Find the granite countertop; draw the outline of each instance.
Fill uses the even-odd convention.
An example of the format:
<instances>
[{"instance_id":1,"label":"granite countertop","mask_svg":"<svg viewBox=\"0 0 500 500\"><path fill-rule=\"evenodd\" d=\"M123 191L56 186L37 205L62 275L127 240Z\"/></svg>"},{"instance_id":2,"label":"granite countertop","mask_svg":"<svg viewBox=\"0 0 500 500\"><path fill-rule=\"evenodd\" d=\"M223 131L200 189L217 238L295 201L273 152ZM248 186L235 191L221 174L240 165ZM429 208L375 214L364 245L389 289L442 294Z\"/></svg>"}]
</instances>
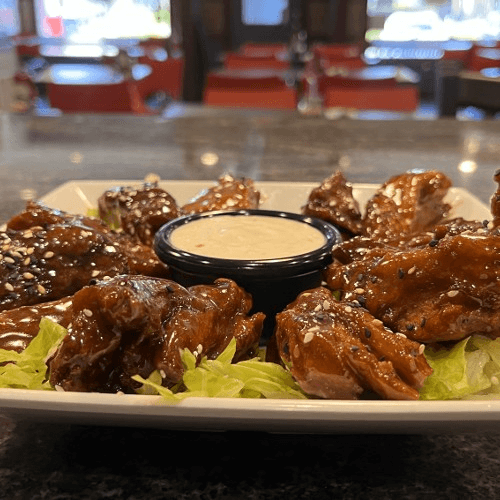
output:
<instances>
[{"instance_id":1,"label":"granite countertop","mask_svg":"<svg viewBox=\"0 0 500 500\"><path fill-rule=\"evenodd\" d=\"M446 434L420 434L407 429L405 434L361 434L299 435L236 430L213 432L96 425L78 425L63 421L43 420L28 412L21 418L0 417L0 499L62 499L66 500L113 498L136 499L254 499L309 498L317 500L336 498L495 498L500 487L498 450L500 446L500 431L482 428L481 422L467 434L458 433L452 424ZM328 120L318 117L303 117L293 112L224 111L175 104L164 116L153 118L83 115L48 117L0 115L0 214L3 221L21 209L26 198L41 196L70 179L141 179L152 172L164 179L188 179L213 180L226 171L260 180L319 182L340 167L351 182L378 183L401 171L414 168L437 168L450 176L456 186L465 187L487 205L494 190L493 174L500 165L500 122L419 121L403 120L386 121ZM208 152L216 162L202 160Z\"/></svg>"}]
</instances>

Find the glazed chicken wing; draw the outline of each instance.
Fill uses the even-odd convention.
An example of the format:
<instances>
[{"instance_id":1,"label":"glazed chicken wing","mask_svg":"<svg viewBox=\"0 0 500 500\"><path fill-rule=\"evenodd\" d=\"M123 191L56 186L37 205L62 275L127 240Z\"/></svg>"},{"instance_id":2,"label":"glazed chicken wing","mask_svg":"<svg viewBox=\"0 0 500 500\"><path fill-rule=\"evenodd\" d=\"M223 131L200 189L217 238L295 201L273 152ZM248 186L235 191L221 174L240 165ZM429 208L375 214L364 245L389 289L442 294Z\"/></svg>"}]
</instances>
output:
<instances>
[{"instance_id":1,"label":"glazed chicken wing","mask_svg":"<svg viewBox=\"0 0 500 500\"><path fill-rule=\"evenodd\" d=\"M155 234L160 227L167 222L182 214L175 200L171 195L156 184L147 183L140 187L115 187L104 192L98 199L99 216L105 223L112 227L121 228L124 232L145 245L152 246Z\"/></svg>"},{"instance_id":2,"label":"glazed chicken wing","mask_svg":"<svg viewBox=\"0 0 500 500\"><path fill-rule=\"evenodd\" d=\"M323 181L321 185L311 191L306 204L302 209L303 214L321 219L334 224L341 230L351 235L362 234L363 230L360 211L358 202L353 198L352 185L348 183L342 172L338 171L331 176Z\"/></svg>"},{"instance_id":3,"label":"glazed chicken wing","mask_svg":"<svg viewBox=\"0 0 500 500\"><path fill-rule=\"evenodd\" d=\"M247 178L237 179L230 175L225 175L219 179L216 185L203 191L190 202L184 205L182 208L183 213L188 214L220 210L255 209L259 207L260 199L260 193L255 187L253 180Z\"/></svg>"},{"instance_id":4,"label":"glazed chicken wing","mask_svg":"<svg viewBox=\"0 0 500 500\"><path fill-rule=\"evenodd\" d=\"M29 202L25 210L11 219L7 224L6 230L0 233L0 311L54 300L71 295L94 279L126 273L141 274L153 276L168 276L168 271L165 265L161 263L151 248L136 244L123 235L113 232L97 219L76 215L71 215L48 208L41 204Z\"/></svg>"},{"instance_id":5,"label":"glazed chicken wing","mask_svg":"<svg viewBox=\"0 0 500 500\"><path fill-rule=\"evenodd\" d=\"M356 399L366 390L372 390L383 398L415 400L419 397L418 390L432 370L426 362L421 344L410 340L403 334L390 331L364 309L349 303L337 301L328 289L321 287L304 292L276 318L275 340L281 360L287 365L296 381L307 394L329 399Z\"/></svg>"},{"instance_id":6,"label":"glazed chicken wing","mask_svg":"<svg viewBox=\"0 0 500 500\"><path fill-rule=\"evenodd\" d=\"M39 325L42 318L47 317L56 323L66 328L69 324L71 319L71 313L72 297L66 297L55 301L29 306L25 306L10 310L0 311L0 349L13 350L19 352L23 351L31 341L39 333Z\"/></svg>"},{"instance_id":7,"label":"glazed chicken wing","mask_svg":"<svg viewBox=\"0 0 500 500\"><path fill-rule=\"evenodd\" d=\"M415 173L411 172L393 177L383 184L372 198L368 201L363 219L365 234L375 239L398 240L402 237L426 231L445 219L450 207L443 199L451 185L451 180L441 172L433 171L428 171L421 173Z\"/></svg>"},{"instance_id":8,"label":"glazed chicken wing","mask_svg":"<svg viewBox=\"0 0 500 500\"><path fill-rule=\"evenodd\" d=\"M422 240L419 246L402 248L380 245L363 251L363 258L349 260L349 255L338 248L333 251L341 257L328 267L326 274L326 280L329 287L342 292L344 300L359 303L391 329L403 332L410 338L422 342L433 342L459 340L475 333L496 337L500 335L500 270L499 266L500 238L497 230L490 231L481 224L477 226L464 224L461 232L456 225L448 234L438 231Z\"/></svg>"},{"instance_id":9,"label":"glazed chicken wing","mask_svg":"<svg viewBox=\"0 0 500 500\"><path fill-rule=\"evenodd\" d=\"M225 349L232 338L236 338L237 348L235 360L253 354L258 345L264 318L263 313L247 316L252 304L251 297L233 282L225 279L219 279L212 285L200 285L187 289L172 281L138 276L120 276L83 288L73 296L71 323L66 336L55 354L49 361L51 383L67 391L130 392L141 385L131 379L136 373L146 378L155 370L159 370L167 387L181 381L183 370L180 355L181 350L187 348L201 357L215 358Z\"/></svg>"}]
</instances>

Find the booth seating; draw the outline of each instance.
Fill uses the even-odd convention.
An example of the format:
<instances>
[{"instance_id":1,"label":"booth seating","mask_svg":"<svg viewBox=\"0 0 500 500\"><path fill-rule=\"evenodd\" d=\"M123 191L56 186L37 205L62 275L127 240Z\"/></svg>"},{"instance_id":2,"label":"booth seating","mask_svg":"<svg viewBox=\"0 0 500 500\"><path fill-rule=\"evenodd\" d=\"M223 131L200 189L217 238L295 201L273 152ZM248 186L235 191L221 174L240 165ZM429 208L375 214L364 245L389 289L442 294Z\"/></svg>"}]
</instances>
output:
<instances>
[{"instance_id":1,"label":"booth seating","mask_svg":"<svg viewBox=\"0 0 500 500\"><path fill-rule=\"evenodd\" d=\"M361 44L317 44L312 47L313 61L326 71L329 68L333 67L349 69L359 69L365 67L366 63L362 56L363 53Z\"/></svg>"},{"instance_id":2,"label":"booth seating","mask_svg":"<svg viewBox=\"0 0 500 500\"><path fill-rule=\"evenodd\" d=\"M257 57L231 52L224 54L223 63L224 68L229 69L272 69L285 70L290 68L290 61L279 59L273 56L265 56Z\"/></svg>"},{"instance_id":3,"label":"booth seating","mask_svg":"<svg viewBox=\"0 0 500 500\"><path fill-rule=\"evenodd\" d=\"M320 73L304 77L302 84L306 96L310 86L314 86L313 92L318 94L321 99L324 108L346 108L362 110L378 110L402 112L412 112L416 110L419 104L419 90L418 86L419 78L417 74L407 68L381 66L330 74Z\"/></svg>"},{"instance_id":4,"label":"booth seating","mask_svg":"<svg viewBox=\"0 0 500 500\"><path fill-rule=\"evenodd\" d=\"M500 67L500 48L481 48L483 49L474 50L471 55L469 63L466 69L473 71L480 71L487 68L496 68Z\"/></svg>"},{"instance_id":5,"label":"booth seating","mask_svg":"<svg viewBox=\"0 0 500 500\"><path fill-rule=\"evenodd\" d=\"M251 42L247 42L241 46L240 51L242 55L253 57L274 57L280 59L288 54L288 47L286 43L267 43Z\"/></svg>"},{"instance_id":6,"label":"booth seating","mask_svg":"<svg viewBox=\"0 0 500 500\"><path fill-rule=\"evenodd\" d=\"M138 89L144 99L151 94L158 92L164 92L173 99L180 99L182 95L184 64L184 58L168 58L164 60L158 60L147 54L139 58L139 63L151 66L151 73L146 77L137 82Z\"/></svg>"},{"instance_id":7,"label":"booth seating","mask_svg":"<svg viewBox=\"0 0 500 500\"><path fill-rule=\"evenodd\" d=\"M335 59L342 59L357 58L361 57L363 49L361 45L357 43L353 44L345 43L347 44L315 44L312 48L312 52L314 57L319 58L323 57Z\"/></svg>"},{"instance_id":8,"label":"booth seating","mask_svg":"<svg viewBox=\"0 0 500 500\"><path fill-rule=\"evenodd\" d=\"M273 109L295 109L297 105L298 93L295 87L288 84L285 77L287 72L278 70L266 69L241 69L235 70L223 69L213 71L208 73L204 90L203 101L206 105L233 107L249 107Z\"/></svg>"},{"instance_id":9,"label":"booth seating","mask_svg":"<svg viewBox=\"0 0 500 500\"><path fill-rule=\"evenodd\" d=\"M362 110L376 110L406 112L415 112L419 104L419 91L417 86L413 85L406 86L397 86L390 88L386 88L374 86L366 86L362 88L336 87L328 87L323 94L323 104L325 108L346 108Z\"/></svg>"},{"instance_id":10,"label":"booth seating","mask_svg":"<svg viewBox=\"0 0 500 500\"><path fill-rule=\"evenodd\" d=\"M58 109L65 113L83 113L92 112L107 113L107 112L116 113L153 114L145 105L135 83L125 80L117 83L101 84L86 84L78 85L55 83L47 83L47 94L51 107Z\"/></svg>"},{"instance_id":11,"label":"booth seating","mask_svg":"<svg viewBox=\"0 0 500 500\"><path fill-rule=\"evenodd\" d=\"M204 96L203 101L205 105L226 107L247 108L280 109L296 109L298 97L296 89L289 88L280 90L273 89L255 90L218 88L207 88L204 92Z\"/></svg>"}]
</instances>

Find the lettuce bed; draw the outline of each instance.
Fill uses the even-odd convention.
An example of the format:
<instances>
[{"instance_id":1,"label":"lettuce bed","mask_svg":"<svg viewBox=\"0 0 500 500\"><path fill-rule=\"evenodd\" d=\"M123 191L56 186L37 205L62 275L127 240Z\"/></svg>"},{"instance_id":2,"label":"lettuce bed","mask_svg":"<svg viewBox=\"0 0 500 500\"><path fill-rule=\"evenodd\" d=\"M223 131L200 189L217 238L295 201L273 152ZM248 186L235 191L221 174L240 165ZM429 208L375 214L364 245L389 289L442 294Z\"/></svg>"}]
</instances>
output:
<instances>
[{"instance_id":1,"label":"lettuce bed","mask_svg":"<svg viewBox=\"0 0 500 500\"><path fill-rule=\"evenodd\" d=\"M159 394L168 402L175 403L188 397L219 397L289 399L306 399L306 396L286 369L279 365L263 361L260 357L232 364L237 342L233 339L223 353L215 360L202 359L197 365L195 356L186 349L181 353L185 371L182 381L171 390L161 386L161 375L157 370L146 380L138 376L133 378L144 385L136 392L142 394ZM426 381L420 392L420 400L483 399L496 399L500 397L500 339L492 340L478 335L474 335L456 344L450 349L426 347L425 355L434 372ZM0 387L45 390L55 390L49 383L45 360L57 347L67 333L65 329L45 317L41 322L39 333L22 353L0 349Z\"/></svg>"}]
</instances>

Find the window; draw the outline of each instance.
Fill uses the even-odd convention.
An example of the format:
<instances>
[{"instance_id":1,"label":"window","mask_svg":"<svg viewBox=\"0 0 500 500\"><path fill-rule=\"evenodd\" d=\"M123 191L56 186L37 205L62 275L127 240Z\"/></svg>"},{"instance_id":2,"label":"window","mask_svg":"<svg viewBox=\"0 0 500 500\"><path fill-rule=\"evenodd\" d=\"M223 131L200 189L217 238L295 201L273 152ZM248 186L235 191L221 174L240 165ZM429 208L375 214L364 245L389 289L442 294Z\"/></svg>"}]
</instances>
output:
<instances>
[{"instance_id":1,"label":"window","mask_svg":"<svg viewBox=\"0 0 500 500\"><path fill-rule=\"evenodd\" d=\"M18 4L17 0L0 0L0 37L9 37L18 34L20 30L20 26L18 12Z\"/></svg>"},{"instance_id":2,"label":"window","mask_svg":"<svg viewBox=\"0 0 500 500\"><path fill-rule=\"evenodd\" d=\"M249 25L274 26L285 24L288 20L289 0L276 0L272 1L268 0L242 0L242 20L244 24Z\"/></svg>"},{"instance_id":3,"label":"window","mask_svg":"<svg viewBox=\"0 0 500 500\"><path fill-rule=\"evenodd\" d=\"M43 37L54 38L64 38L71 42L78 43L95 43L102 39L139 38L157 37L168 38L171 34L170 7L170 0L35 0L38 34Z\"/></svg>"},{"instance_id":4,"label":"window","mask_svg":"<svg viewBox=\"0 0 500 500\"><path fill-rule=\"evenodd\" d=\"M469 41L500 37L500 3L496 0L368 0L368 31L366 37L368 41L380 40L385 41L434 41L465 40Z\"/></svg>"}]
</instances>

